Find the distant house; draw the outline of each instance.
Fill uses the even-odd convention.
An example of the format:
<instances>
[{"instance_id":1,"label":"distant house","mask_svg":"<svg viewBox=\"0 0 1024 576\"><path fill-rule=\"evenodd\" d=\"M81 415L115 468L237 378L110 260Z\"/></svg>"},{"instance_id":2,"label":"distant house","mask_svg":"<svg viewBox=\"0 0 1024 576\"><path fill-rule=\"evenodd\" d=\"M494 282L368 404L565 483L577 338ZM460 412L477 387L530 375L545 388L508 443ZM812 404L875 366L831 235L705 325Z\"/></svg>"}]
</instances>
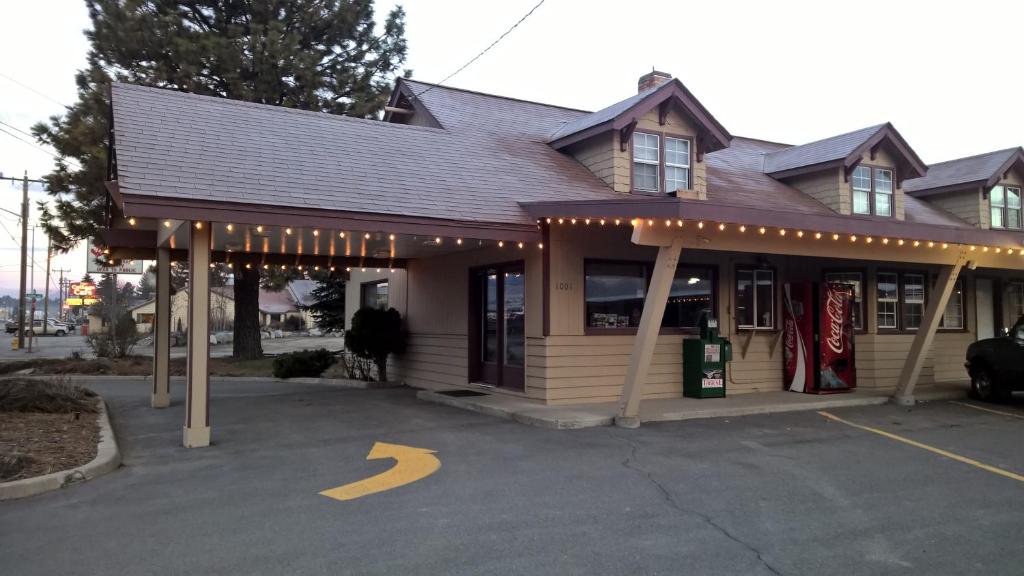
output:
<instances>
[{"instance_id":1,"label":"distant house","mask_svg":"<svg viewBox=\"0 0 1024 576\"><path fill-rule=\"evenodd\" d=\"M259 297L260 325L269 328L276 328L289 317L301 317L303 326L312 326L310 314L300 310L299 305L303 300L308 301L312 287L304 285L316 283L304 280L293 282L285 289L277 292L261 289ZM210 331L215 332L231 330L234 322L234 302L232 285L211 288L210 315ZM186 290L180 290L171 297L171 321L172 331L185 332L188 326L188 294ZM147 333L152 331L155 312L155 300L147 300L128 309L137 324L139 332ZM90 322L90 329L102 331L102 319L97 317L95 323ZM292 284L303 284L294 288Z\"/></svg>"}]
</instances>

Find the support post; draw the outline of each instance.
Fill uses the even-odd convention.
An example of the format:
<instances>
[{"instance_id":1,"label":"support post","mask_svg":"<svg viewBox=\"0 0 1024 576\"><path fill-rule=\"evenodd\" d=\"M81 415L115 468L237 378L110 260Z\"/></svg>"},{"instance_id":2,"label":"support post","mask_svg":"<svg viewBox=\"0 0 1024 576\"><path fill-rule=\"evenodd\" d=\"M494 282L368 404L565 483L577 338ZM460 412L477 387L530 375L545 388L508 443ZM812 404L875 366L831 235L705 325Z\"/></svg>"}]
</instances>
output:
<instances>
[{"instance_id":1,"label":"support post","mask_svg":"<svg viewBox=\"0 0 1024 576\"><path fill-rule=\"evenodd\" d=\"M170 405L169 392L169 361L171 322L170 313L170 249L166 247L157 247L156 274L155 307L153 330L154 353L153 376L153 387L151 397L151 407L156 408L165 408Z\"/></svg>"},{"instance_id":2,"label":"support post","mask_svg":"<svg viewBox=\"0 0 1024 576\"><path fill-rule=\"evenodd\" d=\"M932 293L933 297L927 303L922 323L915 336L912 345L900 374L897 389L893 397L893 402L906 406L915 404L914 392L927 352L931 347L939 324L960 272L967 260L967 251L961 247L956 260L951 264L942 267Z\"/></svg>"},{"instance_id":3,"label":"support post","mask_svg":"<svg viewBox=\"0 0 1024 576\"><path fill-rule=\"evenodd\" d=\"M643 383L646 379L659 333L667 301L678 263L683 243L682 238L676 237L671 239L669 244L660 246L633 347L620 402L620 411L615 421L618 426L629 428L639 427L639 409ZM634 243L640 235L640 231L634 231Z\"/></svg>"},{"instance_id":4,"label":"support post","mask_svg":"<svg viewBox=\"0 0 1024 576\"><path fill-rule=\"evenodd\" d=\"M208 370L209 348L209 268L211 257L211 235L209 222L190 222L189 233L189 271L188 330L186 416L183 438L184 446L189 448L209 446L210 442L209 409L209 374Z\"/></svg>"}]
</instances>

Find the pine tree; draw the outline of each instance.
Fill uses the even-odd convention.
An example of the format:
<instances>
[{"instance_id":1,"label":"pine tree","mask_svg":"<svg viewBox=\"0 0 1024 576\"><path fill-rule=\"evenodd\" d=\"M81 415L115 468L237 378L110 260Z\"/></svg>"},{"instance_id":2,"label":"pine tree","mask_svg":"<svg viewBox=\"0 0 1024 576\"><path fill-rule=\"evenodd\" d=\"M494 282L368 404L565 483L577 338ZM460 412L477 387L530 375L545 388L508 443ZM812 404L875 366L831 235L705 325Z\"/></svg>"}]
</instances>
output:
<instances>
[{"instance_id":1,"label":"pine tree","mask_svg":"<svg viewBox=\"0 0 1024 576\"><path fill-rule=\"evenodd\" d=\"M107 102L105 96L111 76L123 81L247 101L362 117L375 116L386 103L391 82L405 61L404 12L400 5L390 11L379 34L374 23L374 0L254 0L248 3L231 0L86 0L94 29L86 32L91 44L87 68L76 75L79 101L64 114L32 128L40 142L53 146L62 158L45 178L55 206L44 213L43 224L59 249L68 250L78 241L94 235L106 215ZM255 358L262 356L258 322L259 270L237 270L234 275L235 313L234 357Z\"/></svg>"},{"instance_id":2,"label":"pine tree","mask_svg":"<svg viewBox=\"0 0 1024 576\"><path fill-rule=\"evenodd\" d=\"M326 332L339 332L345 330L345 281L341 276L334 275L319 280L316 287L312 290L311 295L316 302L304 308L310 311L318 327Z\"/></svg>"}]
</instances>

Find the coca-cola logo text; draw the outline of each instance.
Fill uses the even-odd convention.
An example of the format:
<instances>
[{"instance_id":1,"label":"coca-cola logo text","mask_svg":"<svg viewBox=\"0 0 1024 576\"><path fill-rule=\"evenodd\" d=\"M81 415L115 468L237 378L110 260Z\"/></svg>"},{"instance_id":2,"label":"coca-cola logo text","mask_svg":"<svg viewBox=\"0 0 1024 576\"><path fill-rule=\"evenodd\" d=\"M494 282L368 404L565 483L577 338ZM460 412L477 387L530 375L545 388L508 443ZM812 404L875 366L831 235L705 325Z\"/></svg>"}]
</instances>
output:
<instances>
[{"instance_id":1,"label":"coca-cola logo text","mask_svg":"<svg viewBox=\"0 0 1024 576\"><path fill-rule=\"evenodd\" d=\"M827 289L825 308L825 312L829 320L828 333L826 337L826 341L830 349L836 354L842 354L844 350L843 325L844 317L844 303L841 297L842 292L832 289Z\"/></svg>"}]
</instances>

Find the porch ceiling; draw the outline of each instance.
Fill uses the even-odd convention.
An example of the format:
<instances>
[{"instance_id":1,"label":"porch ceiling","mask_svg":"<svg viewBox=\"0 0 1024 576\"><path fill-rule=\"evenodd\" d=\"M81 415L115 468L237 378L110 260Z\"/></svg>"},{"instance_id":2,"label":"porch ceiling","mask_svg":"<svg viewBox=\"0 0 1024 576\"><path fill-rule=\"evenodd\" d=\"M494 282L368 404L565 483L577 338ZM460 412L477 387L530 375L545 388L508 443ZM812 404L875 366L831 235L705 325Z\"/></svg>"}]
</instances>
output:
<instances>
[{"instance_id":1,"label":"porch ceiling","mask_svg":"<svg viewBox=\"0 0 1024 576\"><path fill-rule=\"evenodd\" d=\"M800 250L798 241L814 239L817 234L828 241L836 234L848 245L861 245L868 248L868 260L879 248L919 247L961 245L974 248L973 252L1001 256L995 267L1018 267L1024 263L1024 234L899 220L839 215L794 213L770 206L757 207L729 205L698 200L687 200L670 197L633 197L610 201L531 202L521 204L531 216L539 220L597 222L618 219L627 222L638 220L674 229L682 227L709 235L717 232L720 224L727 230L746 230L746 250L757 251L767 238L779 238L786 241L780 250Z\"/></svg>"}]
</instances>

